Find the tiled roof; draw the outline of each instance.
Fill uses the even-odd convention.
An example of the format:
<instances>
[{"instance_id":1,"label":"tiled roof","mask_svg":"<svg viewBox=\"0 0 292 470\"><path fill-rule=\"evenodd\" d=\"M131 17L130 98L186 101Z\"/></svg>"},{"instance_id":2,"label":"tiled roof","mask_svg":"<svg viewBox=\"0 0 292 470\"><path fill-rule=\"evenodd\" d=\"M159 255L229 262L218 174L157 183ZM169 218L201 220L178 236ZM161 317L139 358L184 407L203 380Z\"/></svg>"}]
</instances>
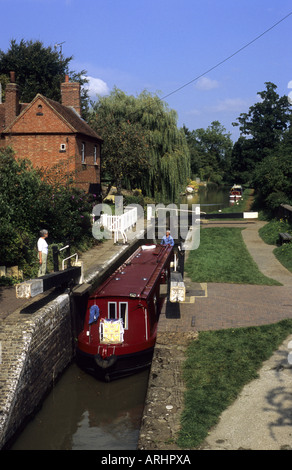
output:
<instances>
[{"instance_id":1,"label":"tiled roof","mask_svg":"<svg viewBox=\"0 0 292 470\"><path fill-rule=\"evenodd\" d=\"M38 94L33 101L39 97L40 97L64 119L76 133L92 137L93 138L102 141L102 139L77 113L73 108L65 106L55 101ZM0 133L5 130L5 103L0 104ZM26 107L31 104L21 103L20 113L24 111Z\"/></svg>"},{"instance_id":2,"label":"tiled roof","mask_svg":"<svg viewBox=\"0 0 292 470\"><path fill-rule=\"evenodd\" d=\"M43 97L44 100L48 102L51 107L59 114L74 128L77 133L89 136L97 139L102 140L102 139L77 113L73 108L65 106L59 103L48 98Z\"/></svg>"}]
</instances>

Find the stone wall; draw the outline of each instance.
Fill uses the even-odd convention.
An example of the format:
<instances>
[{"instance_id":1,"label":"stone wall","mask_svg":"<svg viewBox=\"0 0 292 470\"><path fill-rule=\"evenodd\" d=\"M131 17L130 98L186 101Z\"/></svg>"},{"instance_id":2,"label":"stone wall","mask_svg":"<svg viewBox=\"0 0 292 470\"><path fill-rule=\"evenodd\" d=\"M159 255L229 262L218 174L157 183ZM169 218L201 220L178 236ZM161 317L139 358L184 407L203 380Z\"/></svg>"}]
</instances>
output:
<instances>
[{"instance_id":1,"label":"stone wall","mask_svg":"<svg viewBox=\"0 0 292 470\"><path fill-rule=\"evenodd\" d=\"M179 433L184 402L185 385L183 379L182 367L185 360L185 352L190 342L197 338L197 332L194 330L187 332L160 332L158 324L158 332L149 377L148 388L144 408L138 442L138 450L178 450L179 448L175 443Z\"/></svg>"},{"instance_id":2,"label":"stone wall","mask_svg":"<svg viewBox=\"0 0 292 470\"><path fill-rule=\"evenodd\" d=\"M70 300L68 294L63 294L33 314L24 314L16 312L8 316L0 325L0 345L1 351L0 360L0 449L4 448L17 431L34 412L59 375L70 362L73 356L73 350L71 326Z\"/></svg>"}]
</instances>

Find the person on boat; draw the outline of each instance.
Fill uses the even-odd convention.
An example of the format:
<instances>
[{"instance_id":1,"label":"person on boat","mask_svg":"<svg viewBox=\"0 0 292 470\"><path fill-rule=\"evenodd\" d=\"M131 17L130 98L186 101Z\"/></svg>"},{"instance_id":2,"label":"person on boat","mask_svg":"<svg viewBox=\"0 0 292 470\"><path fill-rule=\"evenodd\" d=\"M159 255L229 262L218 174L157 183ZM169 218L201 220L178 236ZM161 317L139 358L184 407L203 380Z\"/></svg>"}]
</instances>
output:
<instances>
[{"instance_id":1,"label":"person on boat","mask_svg":"<svg viewBox=\"0 0 292 470\"><path fill-rule=\"evenodd\" d=\"M38 250L39 266L38 277L43 276L46 274L47 265L48 245L46 241L46 239L48 236L48 231L46 230L41 230L40 233L40 238L38 239L37 246Z\"/></svg>"},{"instance_id":2,"label":"person on boat","mask_svg":"<svg viewBox=\"0 0 292 470\"><path fill-rule=\"evenodd\" d=\"M166 235L164 235L161 241L161 245L169 245L174 246L174 240L172 236L171 237L170 232L168 229L166 232Z\"/></svg>"}]
</instances>

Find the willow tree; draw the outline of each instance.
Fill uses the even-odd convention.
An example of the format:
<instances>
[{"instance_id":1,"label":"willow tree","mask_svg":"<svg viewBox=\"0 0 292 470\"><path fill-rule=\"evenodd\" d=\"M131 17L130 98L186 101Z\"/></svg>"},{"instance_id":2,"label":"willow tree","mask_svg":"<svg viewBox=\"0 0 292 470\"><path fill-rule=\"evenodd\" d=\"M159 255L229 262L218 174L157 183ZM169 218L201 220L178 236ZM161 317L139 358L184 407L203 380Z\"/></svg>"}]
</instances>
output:
<instances>
[{"instance_id":1,"label":"willow tree","mask_svg":"<svg viewBox=\"0 0 292 470\"><path fill-rule=\"evenodd\" d=\"M175 201L181 189L185 185L190 172L190 163L189 152L184 132L177 127L177 113L173 110L169 110L166 104L157 95L153 95L145 91L136 97L127 95L123 92L115 88L109 96L100 98L94 105L90 121L91 126L95 128L104 140L103 157L104 171L109 171L113 166L114 159L109 155L107 142L112 141L112 147L117 133L117 124L125 129L130 126L137 126L137 134L139 130L141 140L146 147L142 146L146 153L139 153L139 148L134 148L132 157L135 164L131 167L131 171L127 171L127 162L130 157L117 151L115 160L117 165L123 162L123 185L129 184L133 187L139 187L145 195L151 196L164 200Z\"/></svg>"},{"instance_id":2,"label":"willow tree","mask_svg":"<svg viewBox=\"0 0 292 470\"><path fill-rule=\"evenodd\" d=\"M125 94L116 90L107 97L103 97L95 104L89 120L91 127L96 130L103 139L102 156L102 167L103 179L108 181L108 192L112 186L116 185L119 195L122 188L129 184L134 180L139 180L142 176L143 172L148 170L149 164L147 152L148 145L146 138L146 132L138 121L128 119L129 115L133 113L132 97L127 98Z\"/></svg>"}]
</instances>

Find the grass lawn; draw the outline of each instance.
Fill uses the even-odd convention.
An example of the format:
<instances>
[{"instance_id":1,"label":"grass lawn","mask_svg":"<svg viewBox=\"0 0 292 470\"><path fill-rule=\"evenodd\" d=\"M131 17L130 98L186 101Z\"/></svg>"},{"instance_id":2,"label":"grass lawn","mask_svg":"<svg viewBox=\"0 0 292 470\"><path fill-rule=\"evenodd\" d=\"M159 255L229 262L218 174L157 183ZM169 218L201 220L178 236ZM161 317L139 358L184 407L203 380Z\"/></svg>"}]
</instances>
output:
<instances>
[{"instance_id":1,"label":"grass lawn","mask_svg":"<svg viewBox=\"0 0 292 470\"><path fill-rule=\"evenodd\" d=\"M241 234L242 228L236 228L213 227L200 229L200 244L197 250L190 251L185 266L186 272L193 282L218 282L250 284L265 285L280 285L278 282L263 275L259 270L256 264L247 250Z\"/></svg>"},{"instance_id":2,"label":"grass lawn","mask_svg":"<svg viewBox=\"0 0 292 470\"><path fill-rule=\"evenodd\" d=\"M181 419L181 429L176 443L182 448L197 448L207 436L209 430L217 423L221 413L234 401L244 385L257 377L257 373L263 361L267 360L292 331L292 320L284 320L279 323L257 327L253 327L200 332L197 340L190 344L187 351L187 357L184 367L184 378L186 385L185 402L184 409Z\"/></svg>"}]
</instances>

